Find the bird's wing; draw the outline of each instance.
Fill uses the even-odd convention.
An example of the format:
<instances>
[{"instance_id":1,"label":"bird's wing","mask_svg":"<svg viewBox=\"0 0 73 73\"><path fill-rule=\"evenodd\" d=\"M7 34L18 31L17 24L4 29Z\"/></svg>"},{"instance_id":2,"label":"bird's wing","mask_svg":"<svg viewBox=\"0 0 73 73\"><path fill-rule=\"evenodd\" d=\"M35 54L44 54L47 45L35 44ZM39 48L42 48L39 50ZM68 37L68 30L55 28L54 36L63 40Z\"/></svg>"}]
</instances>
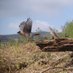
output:
<instances>
[{"instance_id":1,"label":"bird's wing","mask_svg":"<svg viewBox=\"0 0 73 73\"><path fill-rule=\"evenodd\" d=\"M32 25L32 21L29 17L26 22L26 26L28 34L29 33L31 33Z\"/></svg>"},{"instance_id":2,"label":"bird's wing","mask_svg":"<svg viewBox=\"0 0 73 73\"><path fill-rule=\"evenodd\" d=\"M21 23L20 23L19 27L21 32L23 32L25 25L26 22L24 21Z\"/></svg>"}]
</instances>

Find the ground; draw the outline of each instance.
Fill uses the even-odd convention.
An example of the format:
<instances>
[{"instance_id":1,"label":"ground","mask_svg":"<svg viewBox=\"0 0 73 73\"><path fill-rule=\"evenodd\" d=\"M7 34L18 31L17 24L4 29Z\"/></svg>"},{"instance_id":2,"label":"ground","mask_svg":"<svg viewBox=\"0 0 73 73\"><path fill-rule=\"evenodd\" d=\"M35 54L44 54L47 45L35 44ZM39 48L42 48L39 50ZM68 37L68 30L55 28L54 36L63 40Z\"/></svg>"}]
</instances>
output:
<instances>
[{"instance_id":1,"label":"ground","mask_svg":"<svg viewBox=\"0 0 73 73\"><path fill-rule=\"evenodd\" d=\"M73 73L73 53L72 51L58 52L45 52L40 50L38 46L35 46L37 45L33 42L27 42L29 43L24 44L26 43L17 43L9 44L11 43L4 44L0 44L0 73Z\"/></svg>"}]
</instances>

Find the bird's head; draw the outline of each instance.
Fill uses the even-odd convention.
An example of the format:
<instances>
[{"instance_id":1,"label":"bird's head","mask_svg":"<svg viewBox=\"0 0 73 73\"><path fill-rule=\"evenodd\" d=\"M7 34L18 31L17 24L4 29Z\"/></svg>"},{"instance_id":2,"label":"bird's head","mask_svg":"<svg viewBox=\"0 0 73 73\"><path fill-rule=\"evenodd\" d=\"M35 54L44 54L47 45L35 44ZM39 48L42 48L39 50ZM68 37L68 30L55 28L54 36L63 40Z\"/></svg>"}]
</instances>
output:
<instances>
[{"instance_id":1,"label":"bird's head","mask_svg":"<svg viewBox=\"0 0 73 73\"><path fill-rule=\"evenodd\" d=\"M25 35L20 31L16 32L20 35Z\"/></svg>"},{"instance_id":2,"label":"bird's head","mask_svg":"<svg viewBox=\"0 0 73 73\"><path fill-rule=\"evenodd\" d=\"M20 31L16 32L20 35L25 36L25 37L29 35L26 33L24 33Z\"/></svg>"}]
</instances>

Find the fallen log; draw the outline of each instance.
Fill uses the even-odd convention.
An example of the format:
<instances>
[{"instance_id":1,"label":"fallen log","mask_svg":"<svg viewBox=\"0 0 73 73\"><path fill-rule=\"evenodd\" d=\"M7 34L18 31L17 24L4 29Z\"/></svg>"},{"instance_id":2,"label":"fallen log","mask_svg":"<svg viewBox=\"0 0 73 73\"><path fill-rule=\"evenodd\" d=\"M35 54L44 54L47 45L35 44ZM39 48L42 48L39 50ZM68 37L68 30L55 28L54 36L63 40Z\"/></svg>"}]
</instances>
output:
<instances>
[{"instance_id":1,"label":"fallen log","mask_svg":"<svg viewBox=\"0 0 73 73\"><path fill-rule=\"evenodd\" d=\"M37 47L38 45L42 51L48 51L46 52L51 51L73 51L73 39L69 38L60 38L56 32L50 27L49 28L50 32L53 38L53 39L46 42L45 41L41 42L42 41L36 42Z\"/></svg>"},{"instance_id":2,"label":"fallen log","mask_svg":"<svg viewBox=\"0 0 73 73\"><path fill-rule=\"evenodd\" d=\"M56 39L54 40L50 40L46 42L45 41L43 42L40 41L35 43L37 44L35 45L39 46L42 51L73 51L73 39Z\"/></svg>"}]
</instances>

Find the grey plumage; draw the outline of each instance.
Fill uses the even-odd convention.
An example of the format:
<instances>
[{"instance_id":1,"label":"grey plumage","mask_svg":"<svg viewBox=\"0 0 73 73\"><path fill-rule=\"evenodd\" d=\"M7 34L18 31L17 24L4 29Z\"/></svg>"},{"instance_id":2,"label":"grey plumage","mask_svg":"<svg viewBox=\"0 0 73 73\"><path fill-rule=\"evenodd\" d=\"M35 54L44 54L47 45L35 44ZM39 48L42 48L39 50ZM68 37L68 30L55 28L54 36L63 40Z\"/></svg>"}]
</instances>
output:
<instances>
[{"instance_id":1,"label":"grey plumage","mask_svg":"<svg viewBox=\"0 0 73 73\"><path fill-rule=\"evenodd\" d=\"M29 17L26 22L24 20L22 23L21 22L19 26L20 30L18 33L23 35L26 36L28 35L29 37L32 29L32 21Z\"/></svg>"}]
</instances>

